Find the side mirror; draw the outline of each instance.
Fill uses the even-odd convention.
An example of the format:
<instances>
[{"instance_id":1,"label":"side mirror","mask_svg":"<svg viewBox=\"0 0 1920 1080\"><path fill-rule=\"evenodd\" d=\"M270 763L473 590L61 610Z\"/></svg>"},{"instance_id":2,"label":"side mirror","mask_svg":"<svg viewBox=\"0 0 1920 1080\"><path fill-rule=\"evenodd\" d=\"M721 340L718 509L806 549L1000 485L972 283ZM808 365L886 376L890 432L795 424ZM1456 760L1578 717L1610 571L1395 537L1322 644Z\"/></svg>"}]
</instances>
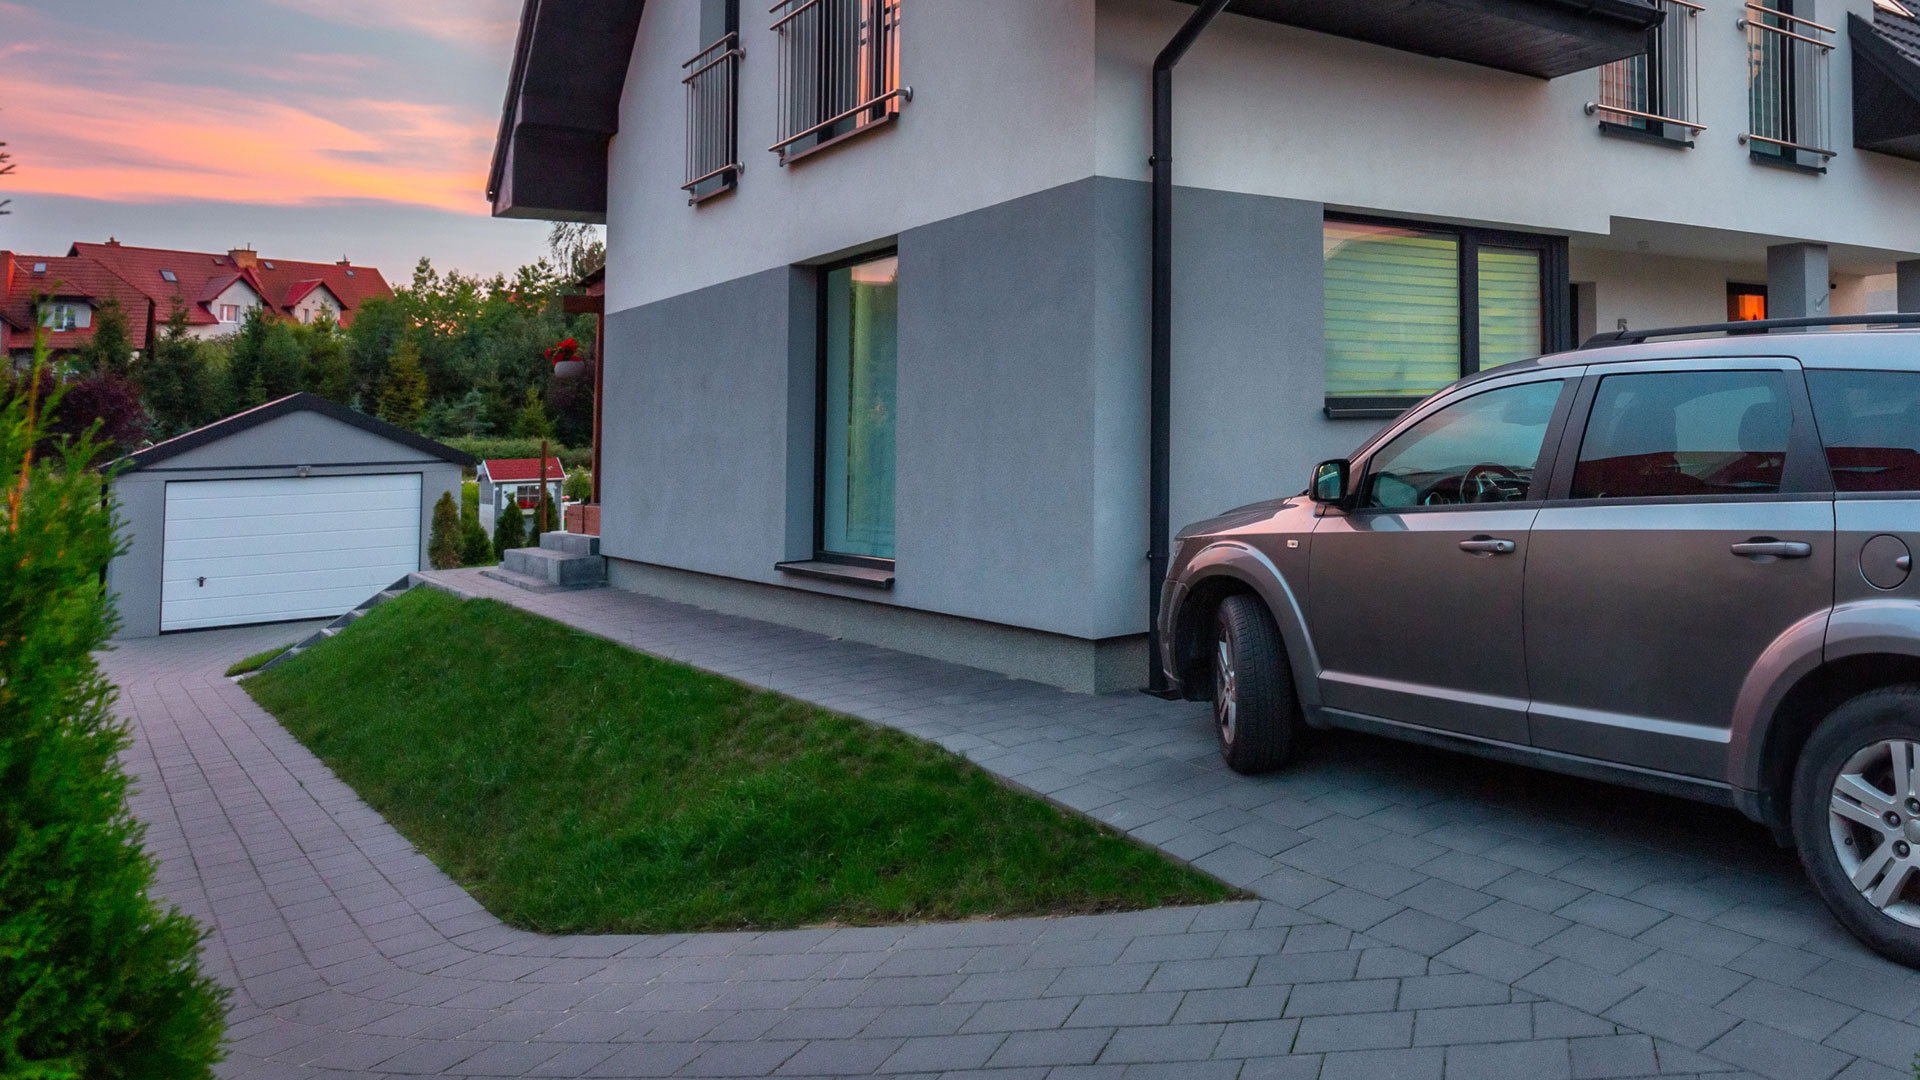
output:
<instances>
[{"instance_id":1,"label":"side mirror","mask_svg":"<svg viewBox=\"0 0 1920 1080\"><path fill-rule=\"evenodd\" d=\"M1314 470L1309 496L1315 502L1326 504L1342 504L1349 496L1350 464L1346 459L1334 459L1320 463Z\"/></svg>"}]
</instances>

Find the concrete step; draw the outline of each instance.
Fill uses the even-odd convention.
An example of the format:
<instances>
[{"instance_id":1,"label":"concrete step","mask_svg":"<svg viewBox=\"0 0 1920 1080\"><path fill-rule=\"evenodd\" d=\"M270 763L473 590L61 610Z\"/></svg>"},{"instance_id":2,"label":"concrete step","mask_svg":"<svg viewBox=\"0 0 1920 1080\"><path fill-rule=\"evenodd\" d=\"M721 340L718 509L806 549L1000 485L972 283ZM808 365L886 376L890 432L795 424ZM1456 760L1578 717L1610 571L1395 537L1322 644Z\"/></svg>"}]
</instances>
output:
<instances>
[{"instance_id":1,"label":"concrete step","mask_svg":"<svg viewBox=\"0 0 1920 1080\"><path fill-rule=\"evenodd\" d=\"M599 556L599 537L580 533L547 532L540 535L539 548L580 556Z\"/></svg>"},{"instance_id":2,"label":"concrete step","mask_svg":"<svg viewBox=\"0 0 1920 1080\"><path fill-rule=\"evenodd\" d=\"M511 549L505 552L500 569L534 578L556 586L587 586L603 584L606 578L605 560L598 556L575 555L542 547Z\"/></svg>"},{"instance_id":3,"label":"concrete step","mask_svg":"<svg viewBox=\"0 0 1920 1080\"><path fill-rule=\"evenodd\" d=\"M541 578L499 567L492 567L481 570L481 576L534 593L569 592L593 588L604 587L604 582L597 582L581 585L558 585Z\"/></svg>"}]
</instances>

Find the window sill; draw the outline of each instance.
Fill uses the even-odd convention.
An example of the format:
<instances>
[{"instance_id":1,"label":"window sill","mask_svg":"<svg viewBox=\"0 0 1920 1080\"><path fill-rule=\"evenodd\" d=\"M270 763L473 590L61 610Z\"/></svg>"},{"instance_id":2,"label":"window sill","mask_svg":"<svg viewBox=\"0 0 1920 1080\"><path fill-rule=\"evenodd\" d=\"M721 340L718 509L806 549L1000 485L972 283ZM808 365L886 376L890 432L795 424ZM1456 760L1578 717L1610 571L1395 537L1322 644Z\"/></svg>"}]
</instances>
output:
<instances>
[{"instance_id":1,"label":"window sill","mask_svg":"<svg viewBox=\"0 0 1920 1080\"><path fill-rule=\"evenodd\" d=\"M1809 165L1796 160L1788 160L1784 156L1765 152L1749 147L1750 160L1756 164L1806 175L1824 175L1829 170L1823 165L1819 166Z\"/></svg>"},{"instance_id":2,"label":"window sill","mask_svg":"<svg viewBox=\"0 0 1920 1080\"><path fill-rule=\"evenodd\" d=\"M1599 121L1598 126L1601 133L1609 136L1650 143L1678 149L1689 149L1695 146L1694 140L1675 137L1643 128L1607 121ZM1665 127L1677 125L1662 125Z\"/></svg>"},{"instance_id":3,"label":"window sill","mask_svg":"<svg viewBox=\"0 0 1920 1080\"><path fill-rule=\"evenodd\" d=\"M899 116L899 108L890 108L880 116L864 122L846 131L833 135L798 149L794 149L780 154L778 164L783 167L793 164L890 123Z\"/></svg>"},{"instance_id":4,"label":"window sill","mask_svg":"<svg viewBox=\"0 0 1920 1080\"><path fill-rule=\"evenodd\" d=\"M775 569L784 574L890 591L895 583L894 570L817 560L776 563Z\"/></svg>"}]
</instances>

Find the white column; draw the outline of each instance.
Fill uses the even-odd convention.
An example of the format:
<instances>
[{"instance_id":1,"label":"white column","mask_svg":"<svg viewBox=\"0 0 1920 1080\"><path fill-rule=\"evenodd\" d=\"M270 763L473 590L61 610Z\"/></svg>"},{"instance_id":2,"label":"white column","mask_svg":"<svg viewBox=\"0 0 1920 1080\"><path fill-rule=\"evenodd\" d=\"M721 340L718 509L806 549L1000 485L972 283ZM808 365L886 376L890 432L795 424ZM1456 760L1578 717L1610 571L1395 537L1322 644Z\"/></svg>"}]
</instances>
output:
<instances>
[{"instance_id":1,"label":"white column","mask_svg":"<svg viewBox=\"0 0 1920 1080\"><path fill-rule=\"evenodd\" d=\"M1829 315L1829 263L1827 246L1822 244L1797 243L1771 246L1767 249L1768 261L1767 313L1769 318L1822 317Z\"/></svg>"}]
</instances>

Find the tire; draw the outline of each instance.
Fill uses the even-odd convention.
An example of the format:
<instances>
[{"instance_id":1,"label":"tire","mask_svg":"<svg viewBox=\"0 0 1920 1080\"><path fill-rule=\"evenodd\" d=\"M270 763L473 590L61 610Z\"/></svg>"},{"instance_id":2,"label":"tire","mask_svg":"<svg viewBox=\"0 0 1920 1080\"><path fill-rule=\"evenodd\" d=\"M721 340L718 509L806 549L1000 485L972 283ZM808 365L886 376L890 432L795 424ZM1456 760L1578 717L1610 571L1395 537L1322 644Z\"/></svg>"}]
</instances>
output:
<instances>
[{"instance_id":1,"label":"tire","mask_svg":"<svg viewBox=\"0 0 1920 1080\"><path fill-rule=\"evenodd\" d=\"M1273 619L1260 600L1244 594L1225 598L1217 613L1213 661L1215 730L1224 762L1236 772L1255 775L1280 766L1290 756L1296 736L1298 708L1286 652Z\"/></svg>"},{"instance_id":2,"label":"tire","mask_svg":"<svg viewBox=\"0 0 1920 1080\"><path fill-rule=\"evenodd\" d=\"M1909 966L1920 967L1920 686L1906 685L1871 691L1845 702L1820 723L1804 748L1796 766L1791 801L1793 831L1801 861L1821 898L1843 926L1875 952ZM1907 758L1907 783L1898 783L1899 755ZM1843 775L1854 778L1839 788Z\"/></svg>"}]
</instances>

